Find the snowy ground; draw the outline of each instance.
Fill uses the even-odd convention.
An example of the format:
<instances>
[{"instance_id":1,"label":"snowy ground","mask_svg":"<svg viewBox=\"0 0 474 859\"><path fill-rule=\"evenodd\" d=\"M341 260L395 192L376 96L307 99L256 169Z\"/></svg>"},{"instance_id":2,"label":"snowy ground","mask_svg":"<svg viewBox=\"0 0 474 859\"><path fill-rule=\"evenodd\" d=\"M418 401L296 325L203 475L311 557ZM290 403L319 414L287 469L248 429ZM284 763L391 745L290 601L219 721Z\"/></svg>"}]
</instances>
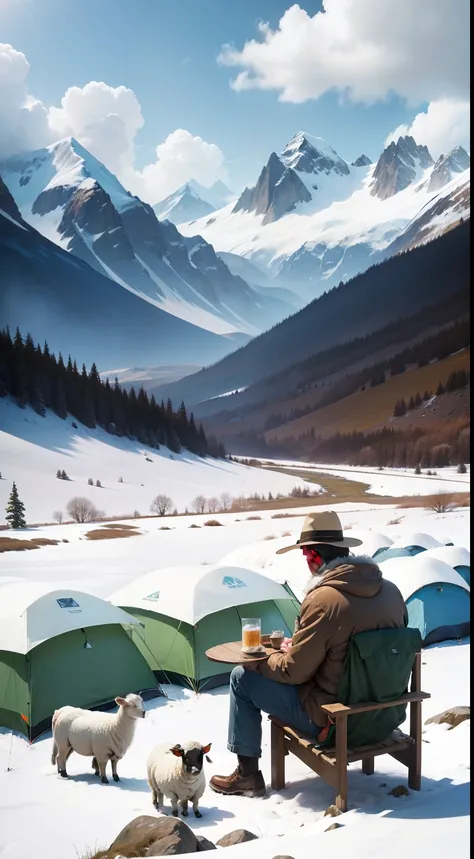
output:
<instances>
[{"instance_id":1,"label":"snowy ground","mask_svg":"<svg viewBox=\"0 0 474 859\"><path fill-rule=\"evenodd\" d=\"M92 431L79 424L77 429L72 427L72 418L63 421L50 412L43 419L30 408L19 409L11 399L0 399L0 524L4 522L4 513L13 480L17 485L20 497L25 505L28 522L52 522L54 510L65 511L68 500L78 495L87 497L108 516L132 516L136 509L143 516L149 512L152 499L161 492L170 496L178 512L183 512L198 494L211 498L227 491L236 496L270 492L288 494L295 485L304 485L302 480L273 472L257 470L228 461L201 459L187 452L177 455L164 448L153 450L130 440L115 438L100 429ZM65 470L70 479L65 481L56 478L57 470ZM102 487L88 486L88 478L101 481Z\"/></svg>"},{"instance_id":2,"label":"snowy ground","mask_svg":"<svg viewBox=\"0 0 474 859\"><path fill-rule=\"evenodd\" d=\"M338 820L345 828L323 835L331 820L322 816L334 799L333 791L291 756L287 763L288 789L259 800L220 797L207 790L202 801L203 819L188 818L191 826L214 841L234 828L246 827L261 837L259 841L231 849L236 859L269 859L281 853L300 859L315 855L315 838L324 839L317 846L340 858L349 850L376 859L383 852L387 859L419 853L421 847L436 859L455 849L457 859L468 855L469 797L469 722L449 731L442 726L427 726L425 735L422 792L397 799L389 795L390 788L407 781L404 769L389 757L378 758L375 776L366 778L356 763L349 768L349 812ZM193 737L204 743L212 742L212 765L207 764L207 774L231 771L235 759L225 750L228 698L226 687L199 695L174 687L166 687L169 698L147 703L148 718L138 726L135 742L121 765L122 784L97 785L86 760L73 755L69 763L70 781L61 780L50 765L51 738L49 734L29 746L23 739L0 732L0 859L76 859L87 849L108 845L125 823L139 814L154 814L144 773L146 756L157 741L182 742ZM30 552L0 554L0 574L59 581L105 596L130 579L154 568L182 563L182 549L195 564L216 562L233 552L235 559L277 578L287 577L298 591L305 575L297 552L275 561L274 549L300 531L305 509L294 518L271 520L271 511L264 511L261 520L247 521L245 515L224 514L221 528L188 529L190 523L200 524L206 517L182 517L170 521L175 530L160 531L160 519L136 520L143 535L118 541L88 542L82 539L86 526L54 526L36 531L70 541ZM354 535L370 529L382 531L392 538L408 531L426 531L441 540L469 545L469 510L461 509L444 515L363 504L338 506L344 526ZM450 706L469 704L469 641L434 646L424 651L422 685L433 696L424 706L424 719ZM269 731L265 721L262 769L269 780Z\"/></svg>"},{"instance_id":3,"label":"snowy ground","mask_svg":"<svg viewBox=\"0 0 474 859\"><path fill-rule=\"evenodd\" d=\"M449 493L469 491L470 479L470 469L468 465L466 474L458 474L456 466L436 469L437 475L427 475L426 470L420 475L415 474L413 469L393 468L385 468L381 470L375 467L358 467L285 460L280 461L274 460L262 459L261 462L273 462L277 467L327 474L371 485L366 494L375 494L396 497L422 495L430 495L441 491Z\"/></svg>"}]
</instances>

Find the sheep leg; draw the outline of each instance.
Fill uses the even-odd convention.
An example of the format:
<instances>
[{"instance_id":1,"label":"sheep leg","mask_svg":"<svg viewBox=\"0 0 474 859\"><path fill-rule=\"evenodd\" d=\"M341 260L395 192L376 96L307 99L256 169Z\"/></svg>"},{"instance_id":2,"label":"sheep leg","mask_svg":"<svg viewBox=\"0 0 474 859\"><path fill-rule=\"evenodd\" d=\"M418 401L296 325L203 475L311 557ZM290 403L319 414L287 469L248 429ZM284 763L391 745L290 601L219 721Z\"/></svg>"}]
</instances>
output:
<instances>
[{"instance_id":1,"label":"sheep leg","mask_svg":"<svg viewBox=\"0 0 474 859\"><path fill-rule=\"evenodd\" d=\"M118 758L115 757L111 759L111 763L113 779L116 783L120 781L117 771Z\"/></svg>"},{"instance_id":2,"label":"sheep leg","mask_svg":"<svg viewBox=\"0 0 474 859\"><path fill-rule=\"evenodd\" d=\"M187 799L185 800L181 800L180 803L182 810L182 816L187 817L188 815L188 801Z\"/></svg>"},{"instance_id":3,"label":"sheep leg","mask_svg":"<svg viewBox=\"0 0 474 859\"><path fill-rule=\"evenodd\" d=\"M58 747L55 741L53 739L53 745L51 759L51 764L54 766L56 763L56 761L58 753Z\"/></svg>"},{"instance_id":4,"label":"sheep leg","mask_svg":"<svg viewBox=\"0 0 474 859\"><path fill-rule=\"evenodd\" d=\"M66 746L60 747L58 746L56 759L57 763L57 768L59 773L63 778L67 778L66 762L73 750L68 742Z\"/></svg>"},{"instance_id":5,"label":"sheep leg","mask_svg":"<svg viewBox=\"0 0 474 859\"><path fill-rule=\"evenodd\" d=\"M108 784L109 783L106 775L107 759L105 761L99 760L97 760L98 765L101 778L101 782L104 784Z\"/></svg>"},{"instance_id":6,"label":"sheep leg","mask_svg":"<svg viewBox=\"0 0 474 859\"><path fill-rule=\"evenodd\" d=\"M172 812L173 816L178 816L179 812L178 807L178 795L175 793L171 793L170 795Z\"/></svg>"},{"instance_id":7,"label":"sheep leg","mask_svg":"<svg viewBox=\"0 0 474 859\"><path fill-rule=\"evenodd\" d=\"M99 768L96 757L93 757L92 762L92 767L94 770L94 772L95 776L99 776Z\"/></svg>"},{"instance_id":8,"label":"sheep leg","mask_svg":"<svg viewBox=\"0 0 474 859\"><path fill-rule=\"evenodd\" d=\"M193 807L193 811L196 818L201 818L202 816L201 812L199 810L198 806L199 798L193 797L192 799Z\"/></svg>"}]
</instances>

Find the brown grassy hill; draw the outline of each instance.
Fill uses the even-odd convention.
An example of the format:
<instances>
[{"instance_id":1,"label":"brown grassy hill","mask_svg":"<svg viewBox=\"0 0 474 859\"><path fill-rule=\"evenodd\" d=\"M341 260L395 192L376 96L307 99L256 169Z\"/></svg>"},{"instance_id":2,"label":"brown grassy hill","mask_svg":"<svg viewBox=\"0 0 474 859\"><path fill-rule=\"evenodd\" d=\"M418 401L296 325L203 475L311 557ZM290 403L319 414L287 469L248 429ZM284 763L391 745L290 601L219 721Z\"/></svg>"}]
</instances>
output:
<instances>
[{"instance_id":1,"label":"brown grassy hill","mask_svg":"<svg viewBox=\"0 0 474 859\"><path fill-rule=\"evenodd\" d=\"M348 433L354 431L368 431L386 424L393 415L395 403L403 398L407 401L418 392L422 395L425 390L436 391L439 383L445 384L450 374L458 369L469 371L470 361L470 349L466 349L441 361L412 369L392 377L383 384L358 392L289 423L268 431L265 435L266 442L273 443L290 437L297 438L313 429L317 436L328 437L338 433ZM234 433L237 427L233 424Z\"/></svg>"}]
</instances>

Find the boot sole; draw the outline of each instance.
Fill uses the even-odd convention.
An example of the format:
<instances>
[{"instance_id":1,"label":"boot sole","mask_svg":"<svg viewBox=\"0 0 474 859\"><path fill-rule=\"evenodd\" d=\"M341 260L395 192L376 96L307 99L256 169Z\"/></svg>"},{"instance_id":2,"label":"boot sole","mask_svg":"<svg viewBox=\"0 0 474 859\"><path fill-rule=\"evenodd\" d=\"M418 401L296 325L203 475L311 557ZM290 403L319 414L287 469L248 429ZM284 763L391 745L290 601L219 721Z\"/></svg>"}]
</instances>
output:
<instances>
[{"instance_id":1,"label":"boot sole","mask_svg":"<svg viewBox=\"0 0 474 859\"><path fill-rule=\"evenodd\" d=\"M260 798L266 796L266 787L258 790L250 790L244 791L240 790L230 791L219 789L215 787L211 784L209 784L212 791L218 794L228 796L241 796L249 798Z\"/></svg>"}]
</instances>

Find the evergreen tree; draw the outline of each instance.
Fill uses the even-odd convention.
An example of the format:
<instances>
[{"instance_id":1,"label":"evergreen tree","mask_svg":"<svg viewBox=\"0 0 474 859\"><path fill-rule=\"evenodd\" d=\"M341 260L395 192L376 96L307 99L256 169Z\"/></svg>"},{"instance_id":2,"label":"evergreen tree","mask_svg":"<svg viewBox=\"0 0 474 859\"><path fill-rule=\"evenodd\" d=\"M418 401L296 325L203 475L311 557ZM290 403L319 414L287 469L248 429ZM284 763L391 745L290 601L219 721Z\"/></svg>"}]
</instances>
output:
<instances>
[{"instance_id":1,"label":"evergreen tree","mask_svg":"<svg viewBox=\"0 0 474 859\"><path fill-rule=\"evenodd\" d=\"M26 528L25 511L24 505L19 498L18 491L15 482L13 482L12 488L6 510L6 520L10 528L16 530Z\"/></svg>"}]
</instances>

